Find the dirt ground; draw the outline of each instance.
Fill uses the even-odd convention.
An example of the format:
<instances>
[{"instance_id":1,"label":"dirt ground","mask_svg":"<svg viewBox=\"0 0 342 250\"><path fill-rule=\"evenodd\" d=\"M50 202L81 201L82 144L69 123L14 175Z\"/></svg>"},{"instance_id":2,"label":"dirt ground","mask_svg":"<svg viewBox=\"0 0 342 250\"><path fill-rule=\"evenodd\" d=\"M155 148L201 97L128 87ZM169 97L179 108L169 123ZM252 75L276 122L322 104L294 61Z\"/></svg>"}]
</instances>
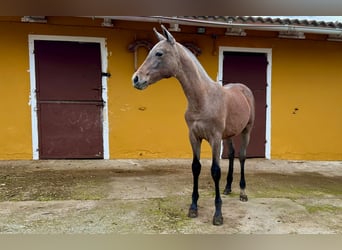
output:
<instances>
[{"instance_id":1,"label":"dirt ground","mask_svg":"<svg viewBox=\"0 0 342 250\"><path fill-rule=\"evenodd\" d=\"M4 234L23 233L35 234L114 233L190 233L245 234L319 234L342 233L342 161L328 162L286 161L258 159L248 159L246 165L246 174L248 202L240 202L239 197L239 165L236 161L232 194L228 196L222 195L224 226L212 226L212 219L214 208L214 188L210 173L210 160L202 160L202 169L199 185L199 217L194 219L186 217L191 200L192 184L191 160L167 159L164 160L82 160L0 161L0 232ZM222 173L221 182L221 191L223 191L228 164L227 160L221 160Z\"/></svg>"}]
</instances>

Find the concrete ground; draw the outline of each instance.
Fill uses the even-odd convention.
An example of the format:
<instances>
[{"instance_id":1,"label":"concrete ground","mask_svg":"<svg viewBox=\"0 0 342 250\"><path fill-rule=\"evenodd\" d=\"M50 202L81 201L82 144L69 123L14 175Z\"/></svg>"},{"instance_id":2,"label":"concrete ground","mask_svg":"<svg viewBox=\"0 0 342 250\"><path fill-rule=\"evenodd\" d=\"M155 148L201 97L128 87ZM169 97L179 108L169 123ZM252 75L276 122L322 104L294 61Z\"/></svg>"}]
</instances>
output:
<instances>
[{"instance_id":1,"label":"concrete ground","mask_svg":"<svg viewBox=\"0 0 342 250\"><path fill-rule=\"evenodd\" d=\"M5 234L23 233L36 234L114 233L183 233L252 234L319 234L342 233L342 161L326 162L290 161L255 159L248 159L246 163L246 175L248 202L240 202L239 197L239 164L236 160L232 195L226 196L222 195L224 224L220 226L212 226L212 219L214 208L214 188L210 173L210 159L202 160L202 170L199 183L199 217L194 219L186 217L191 200L192 184L191 161L178 159L150 160L140 160L56 160L26 161L0 161L0 233ZM221 191L223 191L228 164L227 160L221 160L222 173L221 182Z\"/></svg>"}]
</instances>

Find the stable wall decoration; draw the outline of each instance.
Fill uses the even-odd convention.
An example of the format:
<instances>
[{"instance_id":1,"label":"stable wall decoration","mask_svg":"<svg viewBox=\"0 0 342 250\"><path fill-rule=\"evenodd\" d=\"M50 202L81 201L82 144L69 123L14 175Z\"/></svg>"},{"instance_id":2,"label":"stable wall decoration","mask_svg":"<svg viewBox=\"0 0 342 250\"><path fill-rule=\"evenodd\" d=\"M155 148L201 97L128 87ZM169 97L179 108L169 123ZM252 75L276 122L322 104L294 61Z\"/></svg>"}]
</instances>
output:
<instances>
[{"instance_id":1,"label":"stable wall decoration","mask_svg":"<svg viewBox=\"0 0 342 250\"><path fill-rule=\"evenodd\" d=\"M136 40L128 46L128 49L129 51L134 53L134 70L136 71L138 67L138 55L137 50L141 47L143 47L147 49L148 51L152 49L153 45L153 43L148 40Z\"/></svg>"}]
</instances>

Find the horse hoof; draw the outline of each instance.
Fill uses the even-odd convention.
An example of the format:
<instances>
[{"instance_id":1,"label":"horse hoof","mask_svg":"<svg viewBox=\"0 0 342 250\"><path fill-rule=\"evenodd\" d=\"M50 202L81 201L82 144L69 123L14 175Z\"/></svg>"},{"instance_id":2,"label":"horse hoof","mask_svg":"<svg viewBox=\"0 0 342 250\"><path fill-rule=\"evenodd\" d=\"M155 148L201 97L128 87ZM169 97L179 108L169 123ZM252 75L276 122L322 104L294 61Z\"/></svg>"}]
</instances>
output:
<instances>
[{"instance_id":1,"label":"horse hoof","mask_svg":"<svg viewBox=\"0 0 342 250\"><path fill-rule=\"evenodd\" d=\"M248 200L248 199L247 195L243 194L243 196L241 193L240 197L240 201L245 202L249 201Z\"/></svg>"},{"instance_id":2,"label":"horse hoof","mask_svg":"<svg viewBox=\"0 0 342 250\"><path fill-rule=\"evenodd\" d=\"M188 213L188 217L190 218L194 218L198 217L198 213L197 209L192 209L190 208Z\"/></svg>"},{"instance_id":3,"label":"horse hoof","mask_svg":"<svg viewBox=\"0 0 342 250\"><path fill-rule=\"evenodd\" d=\"M231 194L232 190L229 188L225 188L223 193L224 195L228 195Z\"/></svg>"},{"instance_id":4,"label":"horse hoof","mask_svg":"<svg viewBox=\"0 0 342 250\"><path fill-rule=\"evenodd\" d=\"M223 223L223 219L222 215L217 215L219 216L214 216L213 219L213 225L218 226L222 225Z\"/></svg>"}]
</instances>

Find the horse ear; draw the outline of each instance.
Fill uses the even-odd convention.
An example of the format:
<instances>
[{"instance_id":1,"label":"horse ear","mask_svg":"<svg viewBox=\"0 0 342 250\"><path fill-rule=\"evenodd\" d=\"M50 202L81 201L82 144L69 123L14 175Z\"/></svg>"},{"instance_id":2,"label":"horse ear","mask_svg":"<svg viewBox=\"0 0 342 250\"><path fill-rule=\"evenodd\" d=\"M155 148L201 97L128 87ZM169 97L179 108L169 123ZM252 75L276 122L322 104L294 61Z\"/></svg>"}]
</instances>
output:
<instances>
[{"instance_id":1,"label":"horse ear","mask_svg":"<svg viewBox=\"0 0 342 250\"><path fill-rule=\"evenodd\" d=\"M172 45L175 44L176 40L175 39L171 34L165 27L166 26L161 25L163 32L164 36L166 37L167 41L171 43Z\"/></svg>"},{"instance_id":2,"label":"horse ear","mask_svg":"<svg viewBox=\"0 0 342 250\"><path fill-rule=\"evenodd\" d=\"M167 39L155 29L157 28L153 28L153 29L155 33L155 34L159 40L160 41Z\"/></svg>"}]
</instances>

